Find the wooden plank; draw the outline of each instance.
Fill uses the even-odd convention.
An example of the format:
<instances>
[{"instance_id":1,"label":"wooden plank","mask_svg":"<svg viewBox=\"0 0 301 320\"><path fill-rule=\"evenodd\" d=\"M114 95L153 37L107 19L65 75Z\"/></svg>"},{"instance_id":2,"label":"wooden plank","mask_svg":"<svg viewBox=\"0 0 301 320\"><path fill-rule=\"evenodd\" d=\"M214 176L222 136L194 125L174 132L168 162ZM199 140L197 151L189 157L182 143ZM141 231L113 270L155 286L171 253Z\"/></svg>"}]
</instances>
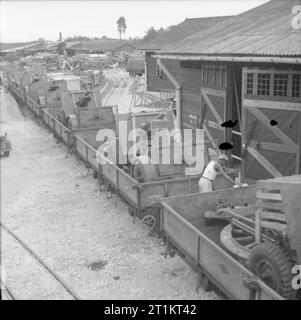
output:
<instances>
[{"instance_id":1,"label":"wooden plank","mask_svg":"<svg viewBox=\"0 0 301 320\"><path fill-rule=\"evenodd\" d=\"M214 89L205 87L201 87L201 92L204 94L209 94L217 96L224 97L225 99L226 95L226 94L224 90Z\"/></svg>"},{"instance_id":2,"label":"wooden plank","mask_svg":"<svg viewBox=\"0 0 301 320\"><path fill-rule=\"evenodd\" d=\"M265 125L268 130L269 130L285 144L289 145L290 147L295 149L295 152L297 152L298 148L297 144L290 138L281 130L276 126L271 126L270 123L270 119L263 114L259 109L255 108L248 108L249 111L260 121Z\"/></svg>"},{"instance_id":3,"label":"wooden plank","mask_svg":"<svg viewBox=\"0 0 301 320\"><path fill-rule=\"evenodd\" d=\"M251 69L253 68L242 68L248 73L259 73L261 72L269 74L276 74L274 73L281 74L289 74L287 73L296 74L300 74L300 71L288 70L284 70L266 69L261 69L261 70L257 68Z\"/></svg>"},{"instance_id":4,"label":"wooden plank","mask_svg":"<svg viewBox=\"0 0 301 320\"><path fill-rule=\"evenodd\" d=\"M263 221L262 219L261 223L261 227L275 230L282 232L283 232L287 229L287 225L282 223L273 222Z\"/></svg>"},{"instance_id":5,"label":"wooden plank","mask_svg":"<svg viewBox=\"0 0 301 320\"><path fill-rule=\"evenodd\" d=\"M202 95L207 103L208 106L216 119L219 124L222 124L223 122L223 121L218 113L210 100L206 94L202 91L201 90L202 94Z\"/></svg>"},{"instance_id":6,"label":"wooden plank","mask_svg":"<svg viewBox=\"0 0 301 320\"><path fill-rule=\"evenodd\" d=\"M301 188L301 175L295 175L293 176L284 176L266 180L258 180L257 183L257 187L259 188L276 189L281 190L286 189L289 187Z\"/></svg>"},{"instance_id":7,"label":"wooden plank","mask_svg":"<svg viewBox=\"0 0 301 320\"><path fill-rule=\"evenodd\" d=\"M256 99L244 99L244 105L249 108L254 108L252 107L258 108L269 109L273 109L291 111L296 111L301 112L301 103L296 102L280 101L276 101Z\"/></svg>"},{"instance_id":8,"label":"wooden plank","mask_svg":"<svg viewBox=\"0 0 301 320\"><path fill-rule=\"evenodd\" d=\"M296 168L295 173L298 174L298 173L301 174L301 167L300 163L301 159L301 128L301 112L299 115L298 124L299 122L298 131L298 147L299 149L297 153L296 162Z\"/></svg>"},{"instance_id":9,"label":"wooden plank","mask_svg":"<svg viewBox=\"0 0 301 320\"><path fill-rule=\"evenodd\" d=\"M239 126L241 129L241 120L240 105L238 97L237 83L236 78L236 77L235 73L233 77L234 81L234 85L235 101L237 103L235 103L237 111Z\"/></svg>"},{"instance_id":10,"label":"wooden plank","mask_svg":"<svg viewBox=\"0 0 301 320\"><path fill-rule=\"evenodd\" d=\"M282 201L282 199L281 194L275 193L268 193L260 191L257 191L256 196L257 199L264 199L269 200Z\"/></svg>"},{"instance_id":11,"label":"wooden plank","mask_svg":"<svg viewBox=\"0 0 301 320\"><path fill-rule=\"evenodd\" d=\"M216 129L224 132L225 129L220 125L214 122L209 120L205 120L206 124L207 122L208 127Z\"/></svg>"},{"instance_id":12,"label":"wooden plank","mask_svg":"<svg viewBox=\"0 0 301 320\"><path fill-rule=\"evenodd\" d=\"M286 222L286 219L285 214L281 213L270 212L262 210L261 214L261 218L264 219L268 219L275 220L283 222Z\"/></svg>"},{"instance_id":13,"label":"wooden plank","mask_svg":"<svg viewBox=\"0 0 301 320\"><path fill-rule=\"evenodd\" d=\"M268 209L282 211L284 210L284 206L283 203L278 203L267 201L262 200L258 200L256 203L256 206L259 207L266 209Z\"/></svg>"},{"instance_id":14,"label":"wooden plank","mask_svg":"<svg viewBox=\"0 0 301 320\"><path fill-rule=\"evenodd\" d=\"M255 241L258 245L261 241L261 216L262 210L260 208L255 211L255 227L254 225L255 231Z\"/></svg>"},{"instance_id":15,"label":"wooden plank","mask_svg":"<svg viewBox=\"0 0 301 320\"><path fill-rule=\"evenodd\" d=\"M251 140L249 144L251 147L256 148L257 148L258 141L260 144L260 149L277 152L288 153L295 154L296 152L295 148L290 147L292 146L275 143L267 142L263 141Z\"/></svg>"},{"instance_id":16,"label":"wooden plank","mask_svg":"<svg viewBox=\"0 0 301 320\"><path fill-rule=\"evenodd\" d=\"M245 149L247 140L246 135L246 124L247 118L246 120L247 113L247 109L244 105L244 99L242 105L241 122L241 134L242 132L241 139L241 143L242 147L241 152L242 150L241 156L242 154L241 171L241 180L244 181L245 179L246 174L245 173L245 163L246 165ZM246 76L246 67L243 68L242 79L242 90L243 88L242 100L246 90L247 85Z\"/></svg>"},{"instance_id":17,"label":"wooden plank","mask_svg":"<svg viewBox=\"0 0 301 320\"><path fill-rule=\"evenodd\" d=\"M262 156L264 155L261 154L255 149L249 146L248 145L247 150L264 168L273 176L276 177L282 176L282 175L267 159Z\"/></svg>"},{"instance_id":18,"label":"wooden plank","mask_svg":"<svg viewBox=\"0 0 301 320\"><path fill-rule=\"evenodd\" d=\"M219 155L221 154L220 150L216 143L215 139L213 139L213 138L205 123L203 124L203 128L211 143L214 147L216 151L218 154Z\"/></svg>"}]
</instances>

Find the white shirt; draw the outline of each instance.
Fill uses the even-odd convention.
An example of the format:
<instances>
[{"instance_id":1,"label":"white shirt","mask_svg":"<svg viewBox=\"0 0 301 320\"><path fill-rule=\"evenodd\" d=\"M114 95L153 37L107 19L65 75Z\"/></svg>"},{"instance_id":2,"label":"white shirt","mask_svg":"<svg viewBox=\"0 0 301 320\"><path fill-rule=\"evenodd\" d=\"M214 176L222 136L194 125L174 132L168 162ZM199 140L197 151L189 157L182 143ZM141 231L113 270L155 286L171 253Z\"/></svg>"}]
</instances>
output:
<instances>
[{"instance_id":1,"label":"white shirt","mask_svg":"<svg viewBox=\"0 0 301 320\"><path fill-rule=\"evenodd\" d=\"M203 177L208 179L212 181L214 181L217 175L218 171L217 172L215 168L214 168L216 164L216 160L213 160L209 162L205 169L203 173Z\"/></svg>"}]
</instances>

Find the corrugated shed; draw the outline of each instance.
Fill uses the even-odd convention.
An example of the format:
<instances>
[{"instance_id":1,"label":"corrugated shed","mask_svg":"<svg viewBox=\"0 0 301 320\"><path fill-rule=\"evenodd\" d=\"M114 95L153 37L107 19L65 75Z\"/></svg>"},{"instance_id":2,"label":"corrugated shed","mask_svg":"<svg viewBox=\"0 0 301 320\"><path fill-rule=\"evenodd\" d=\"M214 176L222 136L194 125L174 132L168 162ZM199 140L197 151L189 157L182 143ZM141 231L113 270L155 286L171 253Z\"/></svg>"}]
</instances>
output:
<instances>
[{"instance_id":1,"label":"corrugated shed","mask_svg":"<svg viewBox=\"0 0 301 320\"><path fill-rule=\"evenodd\" d=\"M105 52L114 51L118 49L119 47L127 45L133 48L134 48L133 44L130 42L125 40L109 39L101 39L97 40L93 40L83 41L76 43L72 45L72 48L76 50L91 51L100 51Z\"/></svg>"},{"instance_id":2,"label":"corrugated shed","mask_svg":"<svg viewBox=\"0 0 301 320\"><path fill-rule=\"evenodd\" d=\"M160 52L169 53L216 55L251 55L274 56L301 56L301 29L297 30L292 27L292 20L294 16L292 12L293 5L300 5L300 0L273 0L246 12L230 18L204 31L186 38L181 41L169 46L164 47Z\"/></svg>"},{"instance_id":3,"label":"corrugated shed","mask_svg":"<svg viewBox=\"0 0 301 320\"><path fill-rule=\"evenodd\" d=\"M139 44L139 49L144 50L151 50L155 49L157 50L167 45L169 45L181 40L196 33L206 29L230 17L230 16L221 16L217 17L193 18L187 18L182 22L176 26L172 26L167 30L160 34L155 38L147 42Z\"/></svg>"}]
</instances>

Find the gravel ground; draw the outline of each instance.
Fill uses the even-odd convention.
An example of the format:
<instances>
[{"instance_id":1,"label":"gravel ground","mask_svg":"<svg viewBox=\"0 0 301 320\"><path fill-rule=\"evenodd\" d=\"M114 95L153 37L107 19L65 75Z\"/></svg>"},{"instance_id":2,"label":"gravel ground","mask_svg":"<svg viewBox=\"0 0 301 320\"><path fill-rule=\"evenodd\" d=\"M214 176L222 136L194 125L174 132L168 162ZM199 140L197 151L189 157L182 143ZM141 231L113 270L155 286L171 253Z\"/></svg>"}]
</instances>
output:
<instances>
[{"instance_id":1,"label":"gravel ground","mask_svg":"<svg viewBox=\"0 0 301 320\"><path fill-rule=\"evenodd\" d=\"M99 193L96 182L81 163L73 156L67 155L65 146L59 147L48 132L29 119L23 121L10 109L15 108L14 100L8 95L1 95L1 130L7 131L13 147L10 157L1 159L1 221L22 239L59 274L84 299L217 299L215 293L195 292L197 276L179 257L165 259L160 254L163 250L156 238L150 236L142 229L139 221L134 224L132 218L128 215L126 205L119 200L115 206L115 198L109 200ZM2 231L1 236L1 259L6 272L6 282L21 299L70 299L71 297L33 259L11 236Z\"/></svg>"}]
</instances>

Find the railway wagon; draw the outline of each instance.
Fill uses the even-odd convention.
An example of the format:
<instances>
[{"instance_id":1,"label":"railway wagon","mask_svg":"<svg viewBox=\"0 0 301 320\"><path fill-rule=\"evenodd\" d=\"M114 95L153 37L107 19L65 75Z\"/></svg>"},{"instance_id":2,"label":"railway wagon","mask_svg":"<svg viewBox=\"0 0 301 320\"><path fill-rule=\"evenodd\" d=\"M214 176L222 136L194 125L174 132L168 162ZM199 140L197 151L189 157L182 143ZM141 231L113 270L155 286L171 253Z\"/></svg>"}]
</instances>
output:
<instances>
[{"instance_id":1,"label":"railway wagon","mask_svg":"<svg viewBox=\"0 0 301 320\"><path fill-rule=\"evenodd\" d=\"M199 273L199 284L208 289L208 283L212 283L231 299L283 300L283 298L251 272L246 267L239 259L227 252L221 243L220 238L222 229L230 222L222 221L217 224L211 224L206 221L205 213L209 210L213 210L218 202L220 198L226 199L233 206L254 206L256 199L256 185L246 187L227 189L218 191L171 197L160 200L161 210L160 228L166 240L167 245L166 254L173 256L176 252L190 265Z\"/></svg>"},{"instance_id":2,"label":"railway wagon","mask_svg":"<svg viewBox=\"0 0 301 320\"><path fill-rule=\"evenodd\" d=\"M140 76L144 74L145 72L145 62L143 57L131 57L133 58L129 58L128 63L127 61L126 71L128 71L130 75L136 76L136 75Z\"/></svg>"},{"instance_id":3,"label":"railway wagon","mask_svg":"<svg viewBox=\"0 0 301 320\"><path fill-rule=\"evenodd\" d=\"M116 195L116 200L120 197L124 199L134 220L138 217L143 219L149 228L158 227L167 239L168 247L177 250L199 273L205 279L209 279L229 297L239 299L284 299L261 281L238 261L224 250L217 242L220 232L219 227L201 229L195 225L195 217L204 213L204 208L196 210L191 210L192 206L202 203L202 207L206 197L207 204L212 206L220 195L232 200L234 205L238 205L247 202L251 204L255 201L254 187L247 188L231 189L214 192L214 196L207 194L195 194L198 189L197 183L200 176L196 176L139 183L125 171L109 161L102 166L97 160L98 152L86 141L76 134L73 135L75 151L80 158L85 161L87 168L91 168L97 173L100 190L106 193L108 198L112 197L112 190ZM9 89L16 99L30 108L59 140L70 146L72 132L38 104L10 82ZM181 205L181 213L177 212L179 204Z\"/></svg>"},{"instance_id":4,"label":"railway wagon","mask_svg":"<svg viewBox=\"0 0 301 320\"><path fill-rule=\"evenodd\" d=\"M159 198L197 192L199 176L189 176L170 179L162 179L158 181L152 181L141 183L132 178L130 173L119 167L115 164L109 161L105 164L101 165L97 160L98 153L97 148L91 138L91 134L88 129L80 131L72 130L66 127L45 109L39 105L23 91L17 87L17 83L10 79L9 84L9 89L18 102L29 107L35 116L40 119L53 134L57 141L65 143L70 149L73 149L77 156L85 162L87 168L93 170L98 178L99 187L101 191L105 192L107 197L111 198L114 192L117 200L119 196L124 199L128 206L129 212L133 217L135 222L136 217L145 218L145 222L150 229L158 227L160 209L156 205ZM138 117L137 121L138 125L143 123L142 118ZM94 137L96 136L96 132L94 132Z\"/></svg>"}]
</instances>

